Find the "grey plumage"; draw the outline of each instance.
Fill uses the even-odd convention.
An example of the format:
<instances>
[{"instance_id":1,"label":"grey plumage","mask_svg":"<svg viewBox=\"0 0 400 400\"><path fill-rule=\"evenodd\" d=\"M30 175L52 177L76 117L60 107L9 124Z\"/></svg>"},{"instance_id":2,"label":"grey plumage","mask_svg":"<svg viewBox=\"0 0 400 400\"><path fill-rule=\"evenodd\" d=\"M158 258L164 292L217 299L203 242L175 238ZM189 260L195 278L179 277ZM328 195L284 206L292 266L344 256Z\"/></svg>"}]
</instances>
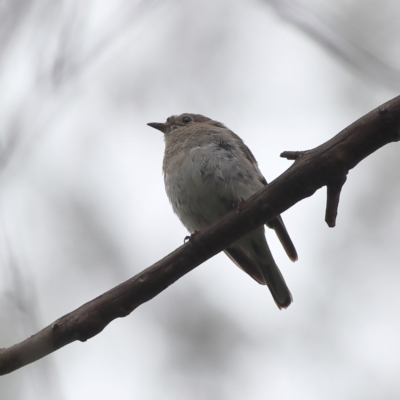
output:
<instances>
[{"instance_id":1,"label":"grey plumage","mask_svg":"<svg viewBox=\"0 0 400 400\"><path fill-rule=\"evenodd\" d=\"M174 211L191 234L203 229L217 220L231 210L234 205L256 193L267 183L259 169L254 155L239 137L221 123L198 114L181 114L183 115L169 117L165 123L149 123L148 125L163 132L166 144L163 165L163 169L166 191ZM272 256L265 238L264 228L259 228L239 239L224 251L232 261L261 284L266 284L279 308L287 308L292 301L292 296ZM297 260L297 253L280 216L267 223L270 228L274 229L285 250L292 261Z\"/></svg>"}]
</instances>

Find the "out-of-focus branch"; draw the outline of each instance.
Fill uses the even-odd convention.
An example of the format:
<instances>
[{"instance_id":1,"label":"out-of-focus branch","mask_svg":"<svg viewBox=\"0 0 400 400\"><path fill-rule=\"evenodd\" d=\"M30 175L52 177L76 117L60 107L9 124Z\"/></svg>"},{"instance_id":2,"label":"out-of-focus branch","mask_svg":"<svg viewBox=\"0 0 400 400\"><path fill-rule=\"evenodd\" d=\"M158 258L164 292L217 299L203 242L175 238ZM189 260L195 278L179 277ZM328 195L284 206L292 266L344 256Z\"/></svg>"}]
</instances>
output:
<instances>
[{"instance_id":1,"label":"out-of-focus branch","mask_svg":"<svg viewBox=\"0 0 400 400\"><path fill-rule=\"evenodd\" d=\"M265 223L303 199L310 196L323 185L328 187L327 213L330 226L334 226L341 187L344 183L348 171L369 155L386 144L400 140L400 95L367 114L321 146L305 152L286 152L281 155L295 160L293 165L265 188L241 204L240 210L234 209L219 221L206 229L192 236L191 240L152 266L146 269L134 277L59 319L33 336L20 343L8 348L0 350L0 374L6 374L37 360L76 340L85 341L99 333L114 319L127 316L140 305L150 300L191 270L219 252L248 232Z\"/></svg>"},{"instance_id":2,"label":"out-of-focus branch","mask_svg":"<svg viewBox=\"0 0 400 400\"><path fill-rule=\"evenodd\" d=\"M272 6L281 17L295 26L317 42L338 56L343 60L363 73L373 79L381 85L392 90L400 91L400 71L382 60L374 54L333 26L331 22L315 11L297 1L289 0L265 0L265 2Z\"/></svg>"}]
</instances>

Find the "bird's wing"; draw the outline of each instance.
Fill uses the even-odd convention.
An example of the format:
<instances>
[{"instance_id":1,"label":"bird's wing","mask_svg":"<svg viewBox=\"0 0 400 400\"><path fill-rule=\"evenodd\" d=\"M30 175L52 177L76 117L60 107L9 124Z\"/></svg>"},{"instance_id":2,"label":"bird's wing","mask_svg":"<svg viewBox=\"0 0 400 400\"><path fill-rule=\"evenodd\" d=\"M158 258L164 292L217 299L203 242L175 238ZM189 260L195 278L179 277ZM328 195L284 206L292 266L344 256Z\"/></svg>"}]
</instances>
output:
<instances>
[{"instance_id":1,"label":"bird's wing","mask_svg":"<svg viewBox=\"0 0 400 400\"><path fill-rule=\"evenodd\" d=\"M270 228L274 229L282 245L291 261L296 262L298 258L297 252L291 239L287 231L283 221L280 215L265 224ZM266 179L262 176L262 184L267 185Z\"/></svg>"},{"instance_id":2,"label":"bird's wing","mask_svg":"<svg viewBox=\"0 0 400 400\"><path fill-rule=\"evenodd\" d=\"M286 229L282 219L280 215L275 218L267 223L267 227L274 229L282 245L291 261L297 261L298 257L297 252L291 239Z\"/></svg>"}]
</instances>

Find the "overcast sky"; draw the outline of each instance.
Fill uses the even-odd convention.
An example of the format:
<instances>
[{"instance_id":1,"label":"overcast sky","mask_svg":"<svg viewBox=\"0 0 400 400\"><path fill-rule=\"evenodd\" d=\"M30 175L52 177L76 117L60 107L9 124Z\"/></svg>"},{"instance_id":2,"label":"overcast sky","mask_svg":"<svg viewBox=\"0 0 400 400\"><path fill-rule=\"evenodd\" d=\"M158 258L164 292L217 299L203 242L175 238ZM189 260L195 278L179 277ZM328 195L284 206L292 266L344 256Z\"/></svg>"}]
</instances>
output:
<instances>
[{"instance_id":1,"label":"overcast sky","mask_svg":"<svg viewBox=\"0 0 400 400\"><path fill-rule=\"evenodd\" d=\"M378 105L396 96L400 88L398 43L400 10L387 0L321 2L316 0L292 2L222 0L152 1L0 0L0 347L10 346L156 262L182 244L187 233L172 211L165 193L161 169L164 146L162 134L146 125L183 112L200 113L224 123L243 138L256 157L267 180L271 181L291 165L278 155L285 150L305 150L317 146ZM325 188L288 210L282 217L299 253L299 261L292 265L271 230L266 233L271 249L295 299L289 309L279 312L267 288L256 283L223 255L215 256L129 316L111 323L104 331L86 343L75 342L44 359L0 379L0 400L182 399L248 400L399 399L400 332L399 209L396 202L400 193L398 144L389 144L351 171L341 197L337 227L331 230L324 222Z\"/></svg>"}]
</instances>

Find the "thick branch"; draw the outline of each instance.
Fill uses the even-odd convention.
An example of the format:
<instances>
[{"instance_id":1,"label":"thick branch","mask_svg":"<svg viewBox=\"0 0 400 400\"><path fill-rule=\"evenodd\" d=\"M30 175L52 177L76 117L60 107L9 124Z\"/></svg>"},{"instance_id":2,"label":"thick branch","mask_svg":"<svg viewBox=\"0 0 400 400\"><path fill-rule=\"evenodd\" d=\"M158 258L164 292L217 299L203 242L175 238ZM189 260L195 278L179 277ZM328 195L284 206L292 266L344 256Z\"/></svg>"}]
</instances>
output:
<instances>
[{"instance_id":1,"label":"thick branch","mask_svg":"<svg viewBox=\"0 0 400 400\"><path fill-rule=\"evenodd\" d=\"M248 232L265 223L303 199L310 196L322 186L327 186L331 193L328 197L328 207L331 216L336 214L340 190L348 171L369 155L386 144L400 140L400 96L364 116L327 142L312 150L301 153L292 166L265 188L240 205L240 210L235 209L215 224L197 234L188 242L163 259L132 278L68 314L24 341L9 348L0 350L0 374L6 374L37 360L76 340L84 341L98 334L114 319L127 316L140 305L150 300L188 272L222 250ZM285 154L297 155L293 151Z\"/></svg>"}]
</instances>

